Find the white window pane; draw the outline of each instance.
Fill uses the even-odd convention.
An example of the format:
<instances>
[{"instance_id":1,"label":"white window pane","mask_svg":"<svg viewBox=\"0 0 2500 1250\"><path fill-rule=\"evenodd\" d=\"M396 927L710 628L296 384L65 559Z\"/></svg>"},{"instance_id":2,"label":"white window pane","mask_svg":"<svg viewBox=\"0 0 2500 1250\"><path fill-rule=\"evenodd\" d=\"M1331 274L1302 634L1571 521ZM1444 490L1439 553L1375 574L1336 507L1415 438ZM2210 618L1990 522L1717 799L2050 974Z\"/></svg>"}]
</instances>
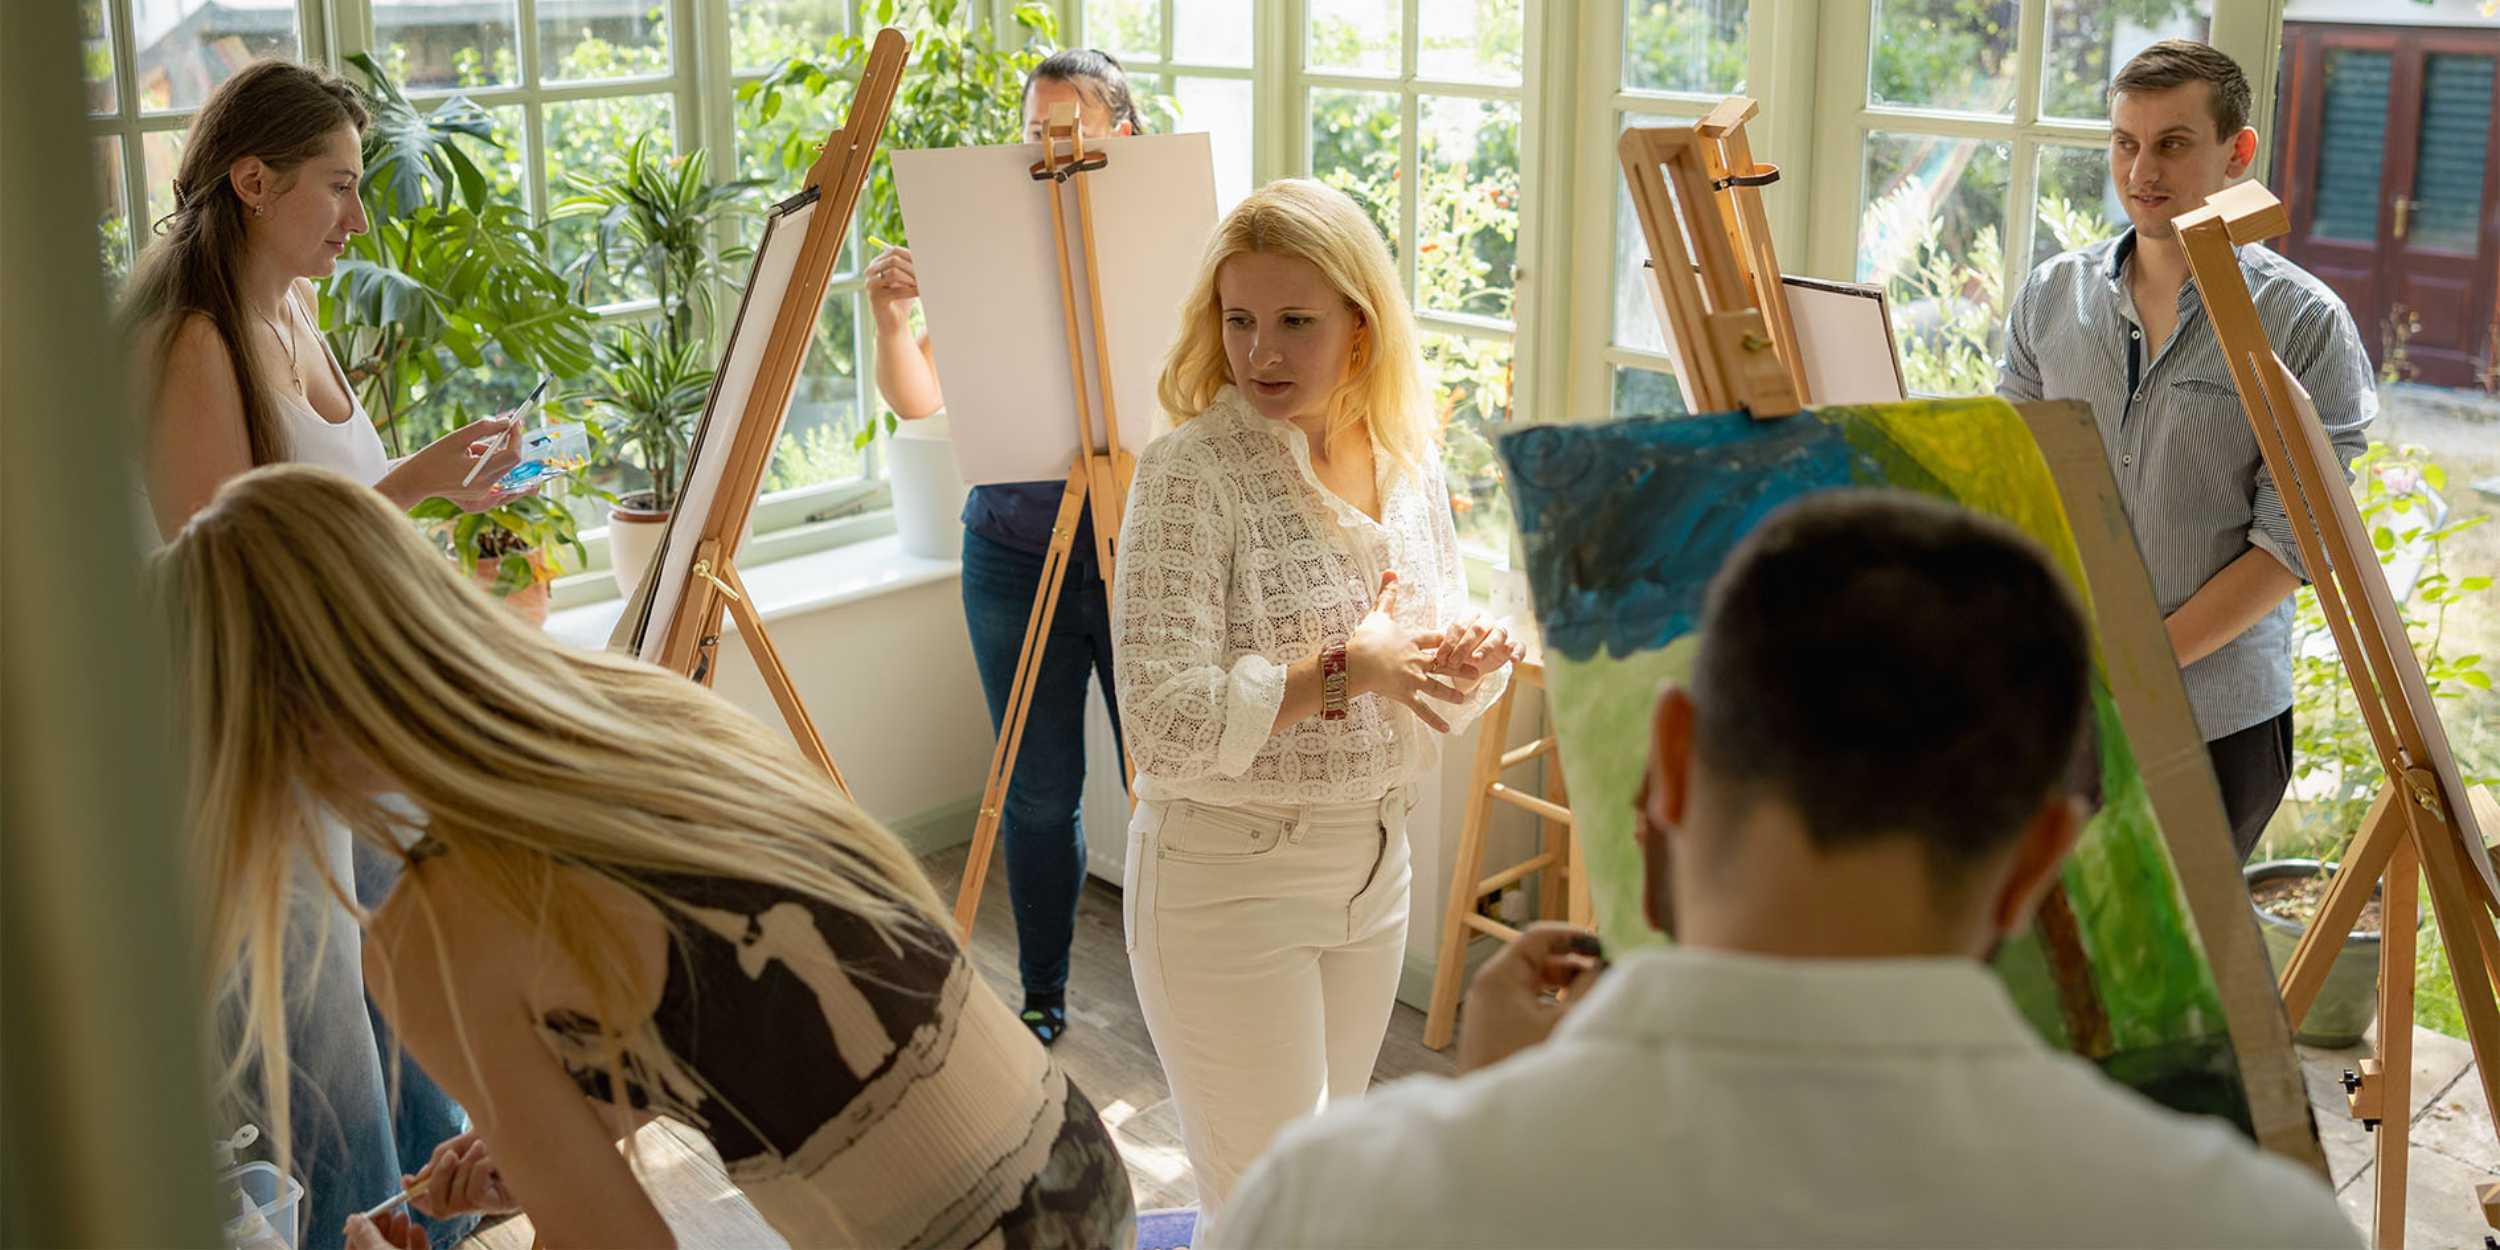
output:
<instances>
[{"instance_id":1,"label":"white window pane","mask_svg":"<svg viewBox=\"0 0 2500 1250\"><path fill-rule=\"evenodd\" d=\"M862 475L866 456L856 444L862 410L858 364L856 295L839 291L829 294L820 315L816 337L809 351L762 489L772 491L853 479Z\"/></svg>"},{"instance_id":2,"label":"white window pane","mask_svg":"<svg viewBox=\"0 0 2500 1250\"><path fill-rule=\"evenodd\" d=\"M1204 0L1176 0L1173 11L1174 60L1188 64L1247 67L1252 65L1254 36L1253 29L1254 5L1240 0L1221 0L1212 4Z\"/></svg>"},{"instance_id":3,"label":"white window pane","mask_svg":"<svg viewBox=\"0 0 2500 1250\"><path fill-rule=\"evenodd\" d=\"M1400 98L1396 94L1317 89L1310 92L1311 142L1311 176L1345 192L1370 215L1388 243L1393 256L1400 255L1399 222Z\"/></svg>"},{"instance_id":4,"label":"white window pane","mask_svg":"<svg viewBox=\"0 0 2500 1250\"><path fill-rule=\"evenodd\" d=\"M812 58L825 56L828 40L847 32L847 17L853 0L742 0L730 6L730 40L734 66L740 73L765 70L786 58Z\"/></svg>"},{"instance_id":5,"label":"white window pane","mask_svg":"<svg viewBox=\"0 0 2500 1250\"><path fill-rule=\"evenodd\" d=\"M372 7L379 59L403 90L474 89L517 84L517 4L512 0L472 0L454 7L425 0L376 0Z\"/></svg>"},{"instance_id":6,"label":"white window pane","mask_svg":"<svg viewBox=\"0 0 2500 1250\"><path fill-rule=\"evenodd\" d=\"M1400 72L1401 0L1309 0L1306 39L1306 64L1315 71L1393 75Z\"/></svg>"},{"instance_id":7,"label":"white window pane","mask_svg":"<svg viewBox=\"0 0 2500 1250\"><path fill-rule=\"evenodd\" d=\"M1612 411L1613 415L1675 416L1688 414L1679 383L1672 373L1640 367L1618 365L1611 368L1613 386Z\"/></svg>"},{"instance_id":8,"label":"white window pane","mask_svg":"<svg viewBox=\"0 0 2500 1250\"><path fill-rule=\"evenodd\" d=\"M2117 6L2102 0L2052 0L2046 28L2046 57L2042 69L2040 111L2043 116L2089 120L2107 119L2109 81L2128 60L2155 41L2172 37L2203 41L2209 37L2213 0L2144 0Z\"/></svg>"},{"instance_id":9,"label":"white window pane","mask_svg":"<svg viewBox=\"0 0 2500 1250\"><path fill-rule=\"evenodd\" d=\"M106 277L108 294L116 294L131 268L133 236L122 164L122 143L118 137L104 137L93 141L94 175L98 213L98 242L100 261Z\"/></svg>"},{"instance_id":10,"label":"white window pane","mask_svg":"<svg viewBox=\"0 0 2500 1250\"><path fill-rule=\"evenodd\" d=\"M1993 388L2007 281L2001 234L2010 154L2006 142L1880 133L1866 138L1858 278L1886 286L1901 339L1905 377L1913 393L1935 395L1982 394Z\"/></svg>"},{"instance_id":11,"label":"white window pane","mask_svg":"<svg viewBox=\"0 0 2500 1250\"><path fill-rule=\"evenodd\" d=\"M2122 233L2128 223L2112 183L2107 149L2049 144L2039 149L2035 197L2036 216L2030 264L2035 266L2060 253L2094 245Z\"/></svg>"},{"instance_id":12,"label":"white window pane","mask_svg":"<svg viewBox=\"0 0 2500 1250\"><path fill-rule=\"evenodd\" d=\"M661 75L668 73L671 65L667 0L539 0L541 77L550 82L587 81Z\"/></svg>"},{"instance_id":13,"label":"white window pane","mask_svg":"<svg viewBox=\"0 0 2500 1250\"><path fill-rule=\"evenodd\" d=\"M578 192L576 181L613 178L622 171L634 139L647 133L654 135L655 155L665 156L673 151L672 100L665 93L554 103L544 106L545 155L550 205ZM587 255L595 245L595 218L577 217L549 223L549 243L559 268L588 265L588 302L595 304L654 297L655 289L645 274L620 275Z\"/></svg>"},{"instance_id":14,"label":"white window pane","mask_svg":"<svg viewBox=\"0 0 2500 1250\"><path fill-rule=\"evenodd\" d=\"M1443 438L1443 465L1461 545L1497 558L1508 557L1513 526L1509 498L1493 440L1513 414L1513 349L1510 343L1428 331L1420 334L1420 347Z\"/></svg>"},{"instance_id":15,"label":"white window pane","mask_svg":"<svg viewBox=\"0 0 2500 1250\"><path fill-rule=\"evenodd\" d=\"M1423 96L1419 101L1421 198L1417 242L1418 302L1423 308L1506 319L1511 317L1519 217L1520 172L1519 149L1520 106L1515 102Z\"/></svg>"},{"instance_id":16,"label":"white window pane","mask_svg":"<svg viewBox=\"0 0 2500 1250\"><path fill-rule=\"evenodd\" d=\"M1161 0L1083 0L1084 38L1094 47L1125 58L1153 61L1161 59Z\"/></svg>"},{"instance_id":17,"label":"white window pane","mask_svg":"<svg viewBox=\"0 0 2500 1250\"><path fill-rule=\"evenodd\" d=\"M1225 212L1247 195L1251 188L1254 127L1252 84L1245 80L1182 77L1176 80L1177 125L1180 131L1204 131L1210 136L1219 214Z\"/></svg>"},{"instance_id":18,"label":"white window pane","mask_svg":"<svg viewBox=\"0 0 2500 1250\"><path fill-rule=\"evenodd\" d=\"M1520 0L1421 0L1418 15L1418 72L1421 77L1444 80L1509 85L1521 82L1525 33Z\"/></svg>"},{"instance_id":19,"label":"white window pane","mask_svg":"<svg viewBox=\"0 0 2500 1250\"><path fill-rule=\"evenodd\" d=\"M82 48L82 73L86 88L87 110L94 114L110 114L118 112L115 62L109 21L100 0L80 0L80 13Z\"/></svg>"},{"instance_id":20,"label":"white window pane","mask_svg":"<svg viewBox=\"0 0 2500 1250\"><path fill-rule=\"evenodd\" d=\"M2018 5L2011 0L1876 0L1872 28L1873 42L1869 100L1873 104L1994 115L2008 114L2013 104Z\"/></svg>"},{"instance_id":21,"label":"white window pane","mask_svg":"<svg viewBox=\"0 0 2500 1250\"><path fill-rule=\"evenodd\" d=\"M295 0L141 0L133 9L133 42L137 50L133 67L142 108L150 112L187 111L199 107L216 87L252 61L266 57L300 58Z\"/></svg>"},{"instance_id":22,"label":"white window pane","mask_svg":"<svg viewBox=\"0 0 2500 1250\"><path fill-rule=\"evenodd\" d=\"M1741 92L1745 88L1749 37L1749 0L1625 0L1622 84L1627 89L1726 94Z\"/></svg>"}]
</instances>

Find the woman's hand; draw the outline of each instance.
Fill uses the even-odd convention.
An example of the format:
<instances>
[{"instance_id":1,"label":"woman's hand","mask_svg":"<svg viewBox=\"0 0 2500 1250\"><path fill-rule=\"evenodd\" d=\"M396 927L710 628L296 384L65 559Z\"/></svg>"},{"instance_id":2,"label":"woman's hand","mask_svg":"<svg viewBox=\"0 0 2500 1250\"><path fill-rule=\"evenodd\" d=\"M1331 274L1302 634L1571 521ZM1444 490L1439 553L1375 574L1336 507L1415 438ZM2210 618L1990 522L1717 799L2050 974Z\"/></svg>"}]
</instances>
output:
<instances>
[{"instance_id":1,"label":"woman's hand","mask_svg":"<svg viewBox=\"0 0 2500 1250\"><path fill-rule=\"evenodd\" d=\"M520 432L517 418L507 414L473 422L414 452L391 471L378 486L406 508L434 497L445 498L467 512L481 512L538 490L538 482L517 490L503 490L496 484L520 462Z\"/></svg>"},{"instance_id":2,"label":"woman's hand","mask_svg":"<svg viewBox=\"0 0 2500 1250\"><path fill-rule=\"evenodd\" d=\"M403 1184L411 1193L411 1205L430 1218L440 1219L472 1211L490 1215L515 1213L520 1209L509 1194L481 1136L473 1130L440 1144L421 1173L403 1179Z\"/></svg>"},{"instance_id":3,"label":"woman's hand","mask_svg":"<svg viewBox=\"0 0 2500 1250\"><path fill-rule=\"evenodd\" d=\"M1430 665L1432 671L1454 682L1461 690L1471 690L1479 682L1509 664L1524 658L1525 650L1510 635L1505 624L1476 615L1445 628L1442 642Z\"/></svg>"},{"instance_id":4,"label":"woman's hand","mask_svg":"<svg viewBox=\"0 0 2500 1250\"><path fill-rule=\"evenodd\" d=\"M1347 674L1349 694L1377 693L1406 707L1436 732L1448 733L1448 724L1426 701L1461 702L1463 693L1433 673L1432 663L1445 639L1439 632L1412 633L1394 619L1397 573L1383 572L1376 603L1347 641Z\"/></svg>"},{"instance_id":5,"label":"woman's hand","mask_svg":"<svg viewBox=\"0 0 2500 1250\"><path fill-rule=\"evenodd\" d=\"M347 1250L428 1250L427 1234L403 1213L391 1210L375 1218L360 1213L349 1217L345 1226L344 1237Z\"/></svg>"},{"instance_id":6,"label":"woman's hand","mask_svg":"<svg viewBox=\"0 0 2500 1250\"><path fill-rule=\"evenodd\" d=\"M892 330L904 328L912 304L920 295L912 254L908 248L888 248L870 262L864 274L865 285L870 298L872 314L881 328Z\"/></svg>"}]
</instances>

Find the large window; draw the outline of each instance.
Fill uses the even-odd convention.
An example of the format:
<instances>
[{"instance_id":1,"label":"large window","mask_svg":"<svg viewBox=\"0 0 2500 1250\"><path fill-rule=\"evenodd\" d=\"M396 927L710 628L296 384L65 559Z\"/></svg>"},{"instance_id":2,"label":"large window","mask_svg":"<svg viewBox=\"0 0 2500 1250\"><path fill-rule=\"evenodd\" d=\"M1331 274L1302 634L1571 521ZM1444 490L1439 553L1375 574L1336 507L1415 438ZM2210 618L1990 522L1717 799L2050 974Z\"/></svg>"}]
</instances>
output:
<instances>
[{"instance_id":1,"label":"large window","mask_svg":"<svg viewBox=\"0 0 2500 1250\"><path fill-rule=\"evenodd\" d=\"M1203 0L1083 0L1076 41L1119 57L1141 95L1147 97L1153 126L1208 133L1212 144L1219 212L1228 209L1253 187L1256 88L1253 75L1259 7L1250 0L1207 3Z\"/></svg>"}]
</instances>

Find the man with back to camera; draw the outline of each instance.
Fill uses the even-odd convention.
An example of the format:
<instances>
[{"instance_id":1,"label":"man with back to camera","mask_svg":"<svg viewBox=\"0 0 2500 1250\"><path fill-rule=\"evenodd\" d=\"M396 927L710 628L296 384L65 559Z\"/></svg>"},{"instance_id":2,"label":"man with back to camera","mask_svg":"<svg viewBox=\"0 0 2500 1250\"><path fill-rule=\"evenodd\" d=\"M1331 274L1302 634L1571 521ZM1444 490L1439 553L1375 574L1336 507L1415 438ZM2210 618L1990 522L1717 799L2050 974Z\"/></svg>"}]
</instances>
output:
<instances>
[{"instance_id":1,"label":"man with back to camera","mask_svg":"<svg viewBox=\"0 0 2500 1250\"><path fill-rule=\"evenodd\" d=\"M2055 256L2034 270L2012 303L1998 394L2008 400L2079 399L2090 404L2136 538L2148 566L2201 734L2207 741L2236 851L2245 863L2282 798L2292 771L2291 597L2308 575L2194 280L2174 220L2246 174L2258 152L2247 79L2232 58L2200 42L2167 39L2143 50L2111 83L2110 177L2132 226L2115 240ZM2361 451L2377 406L2373 374L2349 310L2328 287L2274 251L2251 245L2235 249L2263 327L2283 362L2311 396L2336 455L2347 465Z\"/></svg>"},{"instance_id":2,"label":"man with back to camera","mask_svg":"<svg viewBox=\"0 0 2500 1250\"><path fill-rule=\"evenodd\" d=\"M1677 946L1634 953L1601 973L1585 932L1535 925L1478 972L1462 1017L1459 1080L1410 1079L1288 1130L1247 1177L1209 1237L1215 1247L1711 1247L1774 1246L2350 1248L2360 1240L2324 1185L2215 1120L2163 1109L2041 1040L1986 962L2002 938L2022 930L2079 832L2087 809L2074 769L2088 725L2090 639L2066 586L2031 542L2002 523L1904 492L1818 494L1766 518L1712 582L1689 686L1658 701L1639 836L1651 923L1673 916Z\"/></svg>"}]
</instances>

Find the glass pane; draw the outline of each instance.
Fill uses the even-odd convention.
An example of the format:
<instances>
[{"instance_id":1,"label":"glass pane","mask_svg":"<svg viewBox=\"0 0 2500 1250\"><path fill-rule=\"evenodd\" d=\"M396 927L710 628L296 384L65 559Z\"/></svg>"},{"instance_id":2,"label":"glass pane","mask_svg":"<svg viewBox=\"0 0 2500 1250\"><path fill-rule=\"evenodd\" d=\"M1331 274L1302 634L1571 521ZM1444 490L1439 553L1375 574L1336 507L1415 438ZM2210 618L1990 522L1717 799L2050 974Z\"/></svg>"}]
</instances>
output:
<instances>
[{"instance_id":1,"label":"glass pane","mask_svg":"<svg viewBox=\"0 0 2500 1250\"><path fill-rule=\"evenodd\" d=\"M828 296L821 314L817 335L811 346L762 489L772 491L858 478L863 471L864 454L854 446L862 411L859 385L856 294L837 291Z\"/></svg>"},{"instance_id":2,"label":"glass pane","mask_svg":"<svg viewBox=\"0 0 2500 1250\"><path fill-rule=\"evenodd\" d=\"M2002 232L2010 155L2007 143L1878 132L1866 138L1858 279L1886 285L1901 338L1906 382L1914 394L1979 395L1993 388L2006 282Z\"/></svg>"},{"instance_id":3,"label":"glass pane","mask_svg":"<svg viewBox=\"0 0 2500 1250\"><path fill-rule=\"evenodd\" d=\"M634 138L651 132L666 140L672 133L672 99L663 93L637 96L554 103L545 106L546 174L551 205L576 192L573 179L608 179L620 173ZM610 267L590 264L587 298L593 304L654 297L655 289L645 275L620 276ZM550 223L550 248L559 267L583 263L595 242L595 218L579 217Z\"/></svg>"},{"instance_id":4,"label":"glass pane","mask_svg":"<svg viewBox=\"0 0 2500 1250\"><path fill-rule=\"evenodd\" d=\"M295 4L252 4L212 3L207 0L175 0L135 5L132 15L136 53L133 67L142 108L150 112L187 111L199 107L219 84L250 62L265 57L299 58Z\"/></svg>"},{"instance_id":5,"label":"glass pane","mask_svg":"<svg viewBox=\"0 0 2500 1250\"><path fill-rule=\"evenodd\" d=\"M2476 246L2477 213L2482 201L2485 158L2492 121L2494 57L2431 53L2425 57L2422 118L2413 205L2407 239L2409 246L2472 254Z\"/></svg>"},{"instance_id":6,"label":"glass pane","mask_svg":"<svg viewBox=\"0 0 2500 1250\"><path fill-rule=\"evenodd\" d=\"M1749 0L1626 0L1622 81L1625 88L1710 94L1736 93L1744 90L1749 39Z\"/></svg>"},{"instance_id":7,"label":"glass pane","mask_svg":"<svg viewBox=\"0 0 2500 1250\"><path fill-rule=\"evenodd\" d=\"M1520 182L1519 138L1520 106L1515 102L1426 96L1419 99L1421 195L1417 246L1418 304L1428 309L1507 319L1512 315L1513 269L1517 256Z\"/></svg>"},{"instance_id":8,"label":"glass pane","mask_svg":"<svg viewBox=\"0 0 2500 1250\"><path fill-rule=\"evenodd\" d=\"M1418 13L1418 72L1421 77L1471 83L1516 84L1522 80L1525 31L1520 0L1421 0Z\"/></svg>"},{"instance_id":9,"label":"glass pane","mask_svg":"<svg viewBox=\"0 0 2500 1250\"><path fill-rule=\"evenodd\" d=\"M1402 14L1400 0L1309 0L1306 63L1311 70L1393 75L1401 71L1400 44Z\"/></svg>"},{"instance_id":10,"label":"glass pane","mask_svg":"<svg viewBox=\"0 0 2500 1250\"><path fill-rule=\"evenodd\" d=\"M1619 174L1613 179L1615 204L1613 342L1619 346L1662 352L1668 348L1659 320L1659 298L1654 281L1645 273L1644 264L1651 256L1625 184ZM1633 114L1621 115L1619 129L1680 124L1681 119ZM1669 193L1673 197L1673 183L1668 183ZM1689 239L1686 263L1690 266Z\"/></svg>"},{"instance_id":11,"label":"glass pane","mask_svg":"<svg viewBox=\"0 0 2500 1250\"><path fill-rule=\"evenodd\" d=\"M87 108L90 113L110 114L118 111L115 65L108 18L99 0L80 0L80 14L82 37L82 72L86 87Z\"/></svg>"},{"instance_id":12,"label":"glass pane","mask_svg":"<svg viewBox=\"0 0 2500 1250\"><path fill-rule=\"evenodd\" d=\"M1084 38L1094 47L1124 58L1158 61L1162 60L1161 0L1083 0Z\"/></svg>"},{"instance_id":13,"label":"glass pane","mask_svg":"<svg viewBox=\"0 0 2500 1250\"><path fill-rule=\"evenodd\" d=\"M815 95L784 92L782 108L769 123L754 124L752 110L740 109L736 177L762 179L765 186L755 201L759 209L801 188L805 171L814 163L831 129L843 119L843 109L831 93ZM853 272L856 250L863 240L865 226L846 232L836 273ZM761 211L740 216L740 241L751 248L760 242L764 223Z\"/></svg>"},{"instance_id":14,"label":"glass pane","mask_svg":"<svg viewBox=\"0 0 2500 1250\"><path fill-rule=\"evenodd\" d=\"M1219 213L1227 211L1251 190L1254 126L1252 84L1246 80L1183 77L1176 80L1177 125L1181 131L1204 131L1210 135Z\"/></svg>"},{"instance_id":15,"label":"glass pane","mask_svg":"<svg viewBox=\"0 0 2500 1250\"><path fill-rule=\"evenodd\" d=\"M477 0L454 7L427 0L375 0L372 9L379 59L402 88L412 90L474 89L518 83L516 0Z\"/></svg>"},{"instance_id":16,"label":"glass pane","mask_svg":"<svg viewBox=\"0 0 2500 1250\"><path fill-rule=\"evenodd\" d=\"M667 74L671 68L666 0L648 0L639 7L610 0L539 0L541 77L550 82L598 80Z\"/></svg>"},{"instance_id":17,"label":"glass pane","mask_svg":"<svg viewBox=\"0 0 2500 1250\"><path fill-rule=\"evenodd\" d=\"M2040 111L2043 116L2091 120L2105 120L2108 113L2108 85L2119 69L2147 46L2162 39L2181 38L2202 42L2209 37L2213 0L2140 0L2117 6L2105 0L2052 0L2046 27L2046 55L2041 81Z\"/></svg>"},{"instance_id":18,"label":"glass pane","mask_svg":"<svg viewBox=\"0 0 2500 1250\"><path fill-rule=\"evenodd\" d=\"M1461 544L1503 558L1509 554L1512 519L1500 463L1492 441L1502 425L1513 417L1513 351L1510 343L1428 331L1419 336L1427 379L1432 386L1443 437L1443 466Z\"/></svg>"},{"instance_id":19,"label":"glass pane","mask_svg":"<svg viewBox=\"0 0 2500 1250\"><path fill-rule=\"evenodd\" d=\"M2369 243L2377 239L2383 158L2385 153L2392 56L2386 52L2333 47L2325 52L2321 131L2313 194L2312 236Z\"/></svg>"},{"instance_id":20,"label":"glass pane","mask_svg":"<svg viewBox=\"0 0 2500 1250\"><path fill-rule=\"evenodd\" d=\"M1254 36L1253 29L1254 5L1243 3L1208 3L1177 0L1173 10L1174 34L1173 60L1186 64L1247 67L1252 65Z\"/></svg>"},{"instance_id":21,"label":"glass pane","mask_svg":"<svg viewBox=\"0 0 2500 1250\"><path fill-rule=\"evenodd\" d=\"M730 38L734 67L741 72L763 71L786 58L810 58L824 55L828 40L847 31L846 16L851 0L743 0L730 7Z\"/></svg>"},{"instance_id":22,"label":"glass pane","mask_svg":"<svg viewBox=\"0 0 2500 1250\"><path fill-rule=\"evenodd\" d=\"M518 206L527 205L527 143L524 107L518 104L486 110L493 121L492 135L500 151L481 150L476 144L466 145L489 180L491 198ZM561 193L551 186L551 198Z\"/></svg>"},{"instance_id":23,"label":"glass pane","mask_svg":"<svg viewBox=\"0 0 2500 1250\"><path fill-rule=\"evenodd\" d=\"M154 225L175 211L172 186L186 141L186 135L181 131L166 130L145 133L141 140L146 199L146 223L152 237Z\"/></svg>"},{"instance_id":24,"label":"glass pane","mask_svg":"<svg viewBox=\"0 0 2500 1250\"><path fill-rule=\"evenodd\" d=\"M1347 193L1370 214L1396 256L1399 250L1400 191L1398 169L1400 157L1400 98L1395 94L1316 89L1310 93L1312 176Z\"/></svg>"},{"instance_id":25,"label":"glass pane","mask_svg":"<svg viewBox=\"0 0 2500 1250\"><path fill-rule=\"evenodd\" d=\"M1619 365L1612 367L1613 383L1613 415L1671 416L1689 415L1678 381L1671 373L1660 370Z\"/></svg>"},{"instance_id":26,"label":"glass pane","mask_svg":"<svg viewBox=\"0 0 2500 1250\"><path fill-rule=\"evenodd\" d=\"M2040 147L2035 200L2036 217L2030 265L2036 265L2062 252L2087 248L2123 233L2128 223L2111 179L2107 150L2055 144Z\"/></svg>"},{"instance_id":27,"label":"glass pane","mask_svg":"<svg viewBox=\"0 0 2500 1250\"><path fill-rule=\"evenodd\" d=\"M119 137L104 137L94 141L95 187L98 210L98 243L101 265L107 281L108 294L117 293L132 264L132 232L122 166L122 146Z\"/></svg>"},{"instance_id":28,"label":"glass pane","mask_svg":"<svg viewBox=\"0 0 2500 1250\"><path fill-rule=\"evenodd\" d=\"M1872 66L1868 95L1872 104L2002 115L2010 112L2013 101L2018 10L2017 0L1877 0L1874 12Z\"/></svg>"}]
</instances>

